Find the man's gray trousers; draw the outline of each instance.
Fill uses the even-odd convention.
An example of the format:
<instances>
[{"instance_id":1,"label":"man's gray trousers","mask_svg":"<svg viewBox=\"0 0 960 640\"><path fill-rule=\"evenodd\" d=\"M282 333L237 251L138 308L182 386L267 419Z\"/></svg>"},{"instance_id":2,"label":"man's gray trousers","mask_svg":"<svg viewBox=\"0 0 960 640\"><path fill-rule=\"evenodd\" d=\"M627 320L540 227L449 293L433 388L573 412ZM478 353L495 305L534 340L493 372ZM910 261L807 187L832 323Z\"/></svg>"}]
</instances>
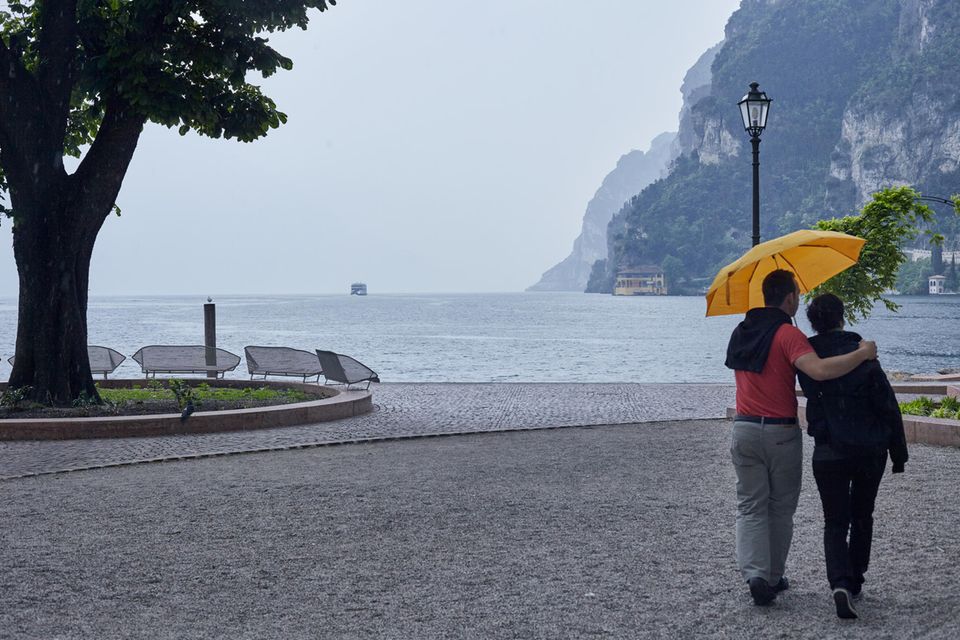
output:
<instances>
[{"instance_id":1,"label":"man's gray trousers","mask_svg":"<svg viewBox=\"0 0 960 640\"><path fill-rule=\"evenodd\" d=\"M736 545L738 564L745 581L759 576L773 586L783 576L793 531L793 518L799 499L802 475L802 430L796 425L773 425L734 421L731 454L737 477L738 511L736 521Z\"/></svg>"}]
</instances>

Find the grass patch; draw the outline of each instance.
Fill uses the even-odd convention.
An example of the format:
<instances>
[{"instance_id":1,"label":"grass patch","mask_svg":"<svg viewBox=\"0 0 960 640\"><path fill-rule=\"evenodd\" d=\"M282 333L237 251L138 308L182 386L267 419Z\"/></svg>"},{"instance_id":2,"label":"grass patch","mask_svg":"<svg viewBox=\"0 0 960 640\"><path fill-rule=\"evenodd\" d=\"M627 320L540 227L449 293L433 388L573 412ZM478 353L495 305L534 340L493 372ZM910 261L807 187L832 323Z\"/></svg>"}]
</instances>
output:
<instances>
[{"instance_id":1,"label":"grass patch","mask_svg":"<svg viewBox=\"0 0 960 640\"><path fill-rule=\"evenodd\" d=\"M179 379L172 378L164 380L151 380L142 385L136 384L131 387L119 388L97 388L101 402L84 394L74 400L71 407L49 407L26 401L24 397L28 389L21 389L0 393L0 418L56 418L180 413L189 407L191 411L213 411L241 409L305 402L324 397L294 389L268 386L239 388L212 386L205 382L193 385Z\"/></svg>"},{"instance_id":2,"label":"grass patch","mask_svg":"<svg viewBox=\"0 0 960 640\"><path fill-rule=\"evenodd\" d=\"M945 397L938 403L931 399L924 396L908 402L904 402L900 403L900 409L903 414L960 420L960 400L954 397Z\"/></svg>"},{"instance_id":3,"label":"grass patch","mask_svg":"<svg viewBox=\"0 0 960 640\"><path fill-rule=\"evenodd\" d=\"M236 388L210 387L206 382L192 388L192 398L194 403L207 401L242 402L248 400L263 402L279 401L283 403L303 402L314 398L303 391L288 389L278 389L267 387L254 388L250 387L240 389ZM101 398L106 402L118 405L142 403L147 401L168 400L177 400L176 394L173 390L159 383L143 388L127 388L98 389Z\"/></svg>"}]
</instances>

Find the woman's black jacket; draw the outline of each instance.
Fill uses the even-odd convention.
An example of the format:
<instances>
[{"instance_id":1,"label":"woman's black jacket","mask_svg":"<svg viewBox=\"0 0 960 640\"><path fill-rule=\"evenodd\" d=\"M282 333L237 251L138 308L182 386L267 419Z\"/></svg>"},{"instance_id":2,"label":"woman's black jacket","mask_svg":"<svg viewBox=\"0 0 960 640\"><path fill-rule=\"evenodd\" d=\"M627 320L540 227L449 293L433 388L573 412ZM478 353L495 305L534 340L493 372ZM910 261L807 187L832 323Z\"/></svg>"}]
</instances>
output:
<instances>
[{"instance_id":1,"label":"woman's black jacket","mask_svg":"<svg viewBox=\"0 0 960 640\"><path fill-rule=\"evenodd\" d=\"M894 472L901 472L908 456L901 415L895 394L878 361L872 360L863 363L849 373L839 378L818 382L799 371L798 378L807 400L806 413L809 433L820 444L827 444L838 453L851 456L874 455L889 451ZM819 357L825 358L855 351L862 339L857 333L844 331L834 331L813 336L810 342Z\"/></svg>"}]
</instances>

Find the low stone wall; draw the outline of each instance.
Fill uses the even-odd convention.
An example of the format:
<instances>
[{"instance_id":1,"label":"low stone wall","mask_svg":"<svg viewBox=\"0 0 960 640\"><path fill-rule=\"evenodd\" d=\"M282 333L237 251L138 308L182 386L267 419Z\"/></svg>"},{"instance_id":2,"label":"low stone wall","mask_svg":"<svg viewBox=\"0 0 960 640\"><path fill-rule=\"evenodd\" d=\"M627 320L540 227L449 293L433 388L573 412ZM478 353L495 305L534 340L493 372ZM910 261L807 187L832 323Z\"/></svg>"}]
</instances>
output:
<instances>
[{"instance_id":1,"label":"low stone wall","mask_svg":"<svg viewBox=\"0 0 960 640\"><path fill-rule=\"evenodd\" d=\"M192 433L208 433L284 427L325 422L354 416L373 411L372 392L365 390L342 390L315 384L304 384L299 382L189 379L185 381L192 385L207 383L229 388L268 387L295 389L316 396L316 400L305 402L225 411L198 411L182 422L179 414L159 414L136 416L119 416L49 419L0 419L0 440L53 440L172 435ZM145 384L143 379L130 380L102 380L97 383L103 388L119 388ZM5 389L6 383L0 385L0 392Z\"/></svg>"},{"instance_id":2,"label":"low stone wall","mask_svg":"<svg viewBox=\"0 0 960 640\"><path fill-rule=\"evenodd\" d=\"M908 443L919 443L939 446L960 447L960 420L947 419L910 415L903 415L905 437ZM928 384L921 385L913 384L894 384L893 388L897 393L933 396L947 396L960 397L960 386ZM798 416L801 427L806 428L807 424L805 409L806 399L801 396L798 400ZM727 407L727 417L731 419L737 414L735 408Z\"/></svg>"}]
</instances>

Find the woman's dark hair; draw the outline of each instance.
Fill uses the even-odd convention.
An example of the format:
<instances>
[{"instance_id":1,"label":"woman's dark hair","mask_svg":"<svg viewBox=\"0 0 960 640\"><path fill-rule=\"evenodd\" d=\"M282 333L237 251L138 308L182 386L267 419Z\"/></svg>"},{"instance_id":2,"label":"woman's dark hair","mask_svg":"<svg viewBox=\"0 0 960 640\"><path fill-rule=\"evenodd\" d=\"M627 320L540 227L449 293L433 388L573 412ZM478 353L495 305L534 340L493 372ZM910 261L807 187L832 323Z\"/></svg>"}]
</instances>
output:
<instances>
[{"instance_id":1,"label":"woman's dark hair","mask_svg":"<svg viewBox=\"0 0 960 640\"><path fill-rule=\"evenodd\" d=\"M844 304L835 294L826 293L818 296L812 300L807 309L807 315L812 327L818 334L841 328L844 320Z\"/></svg>"}]
</instances>

